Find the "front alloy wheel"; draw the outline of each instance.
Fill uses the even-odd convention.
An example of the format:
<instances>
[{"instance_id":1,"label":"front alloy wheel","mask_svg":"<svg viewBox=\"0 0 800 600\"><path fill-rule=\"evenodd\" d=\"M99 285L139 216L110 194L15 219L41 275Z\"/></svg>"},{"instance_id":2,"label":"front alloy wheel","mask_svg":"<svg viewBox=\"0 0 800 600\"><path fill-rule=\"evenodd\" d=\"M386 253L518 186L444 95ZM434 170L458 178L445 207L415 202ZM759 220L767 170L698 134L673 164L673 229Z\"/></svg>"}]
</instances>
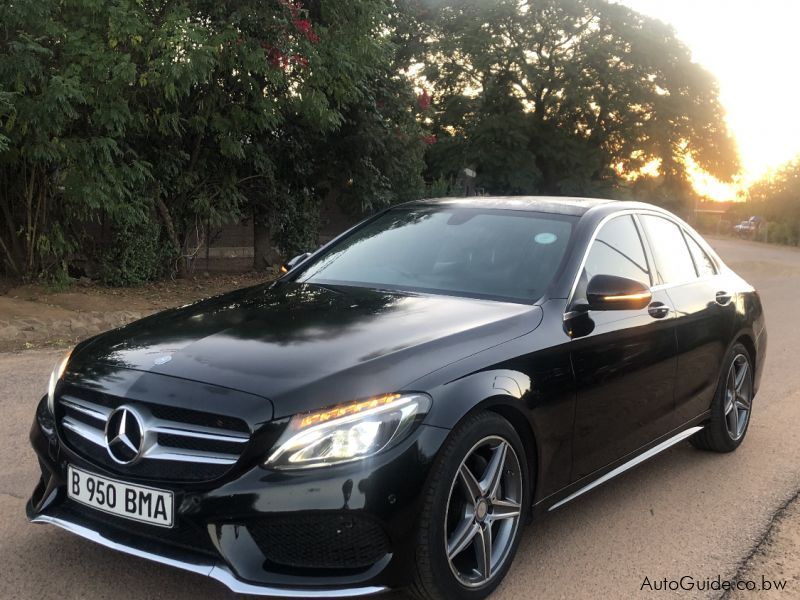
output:
<instances>
[{"instance_id":1,"label":"front alloy wheel","mask_svg":"<svg viewBox=\"0 0 800 600\"><path fill-rule=\"evenodd\" d=\"M481 586L488 582L506 558L511 548L520 521L522 494L522 477L518 457L509 442L498 436L489 436L478 442L462 462L452 483L447 507L445 541L447 556L451 571L462 584L469 587Z\"/></svg>"},{"instance_id":2,"label":"front alloy wheel","mask_svg":"<svg viewBox=\"0 0 800 600\"><path fill-rule=\"evenodd\" d=\"M440 600L461 598L478 600L487 596L495 589L509 568L519 542L521 527L527 517L530 501L528 466L522 441L513 426L503 417L491 412L482 412L468 418L451 433L432 470L421 516L416 555L416 568L411 592L419 598Z\"/></svg>"}]
</instances>

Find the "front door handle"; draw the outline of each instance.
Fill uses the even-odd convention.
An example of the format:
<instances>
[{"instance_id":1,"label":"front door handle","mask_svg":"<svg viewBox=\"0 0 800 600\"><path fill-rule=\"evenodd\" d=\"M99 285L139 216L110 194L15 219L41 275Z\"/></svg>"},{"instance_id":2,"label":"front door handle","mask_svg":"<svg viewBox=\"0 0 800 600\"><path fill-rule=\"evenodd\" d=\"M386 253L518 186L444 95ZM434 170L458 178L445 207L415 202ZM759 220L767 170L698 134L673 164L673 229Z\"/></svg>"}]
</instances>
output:
<instances>
[{"instance_id":1,"label":"front door handle","mask_svg":"<svg viewBox=\"0 0 800 600\"><path fill-rule=\"evenodd\" d=\"M670 311L670 308L662 302L656 301L651 303L648 307L648 313L654 318L662 318L667 317Z\"/></svg>"},{"instance_id":2,"label":"front door handle","mask_svg":"<svg viewBox=\"0 0 800 600\"><path fill-rule=\"evenodd\" d=\"M728 293L724 291L718 291L715 296L716 303L722 306L727 306L731 302L732 296Z\"/></svg>"}]
</instances>

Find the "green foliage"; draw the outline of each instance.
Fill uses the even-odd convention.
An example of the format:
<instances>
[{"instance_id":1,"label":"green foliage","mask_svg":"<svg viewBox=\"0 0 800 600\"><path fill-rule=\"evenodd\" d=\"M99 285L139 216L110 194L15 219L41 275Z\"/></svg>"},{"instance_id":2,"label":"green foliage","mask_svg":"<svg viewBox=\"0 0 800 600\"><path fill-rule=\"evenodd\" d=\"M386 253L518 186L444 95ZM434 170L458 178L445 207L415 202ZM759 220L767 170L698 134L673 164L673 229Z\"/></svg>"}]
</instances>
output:
<instances>
[{"instance_id":1,"label":"green foliage","mask_svg":"<svg viewBox=\"0 0 800 600\"><path fill-rule=\"evenodd\" d=\"M429 198L452 197L461 195L454 181L451 178L450 180L440 177L432 182L426 191L425 196Z\"/></svg>"},{"instance_id":2,"label":"green foliage","mask_svg":"<svg viewBox=\"0 0 800 600\"><path fill-rule=\"evenodd\" d=\"M419 198L423 194L424 186L422 175L424 150L423 133L414 113L408 109L416 103L407 80L389 72L386 64L383 73L374 81L364 85L363 96L344 113L342 127L324 143L315 145L315 155L312 160L317 166L314 175L324 193L336 195L339 205L349 214L362 215L396 203Z\"/></svg>"},{"instance_id":3,"label":"green foliage","mask_svg":"<svg viewBox=\"0 0 800 600\"><path fill-rule=\"evenodd\" d=\"M788 221L768 222L767 240L772 243L795 246L800 245L800 221L794 220Z\"/></svg>"},{"instance_id":4,"label":"green foliage","mask_svg":"<svg viewBox=\"0 0 800 600\"><path fill-rule=\"evenodd\" d=\"M102 210L114 215L138 200L137 192L148 178L148 166L126 147L122 134L131 112L124 100L135 70L126 56L107 51L103 31L102 4L85 0L65 4L49 0L23 0L0 6L0 50L0 86L10 93L4 97L3 149L0 155L0 208L5 222L3 258L12 272L31 275L60 269L65 256L76 248L78 240L69 230L72 221L86 218Z\"/></svg>"},{"instance_id":5,"label":"green foliage","mask_svg":"<svg viewBox=\"0 0 800 600\"><path fill-rule=\"evenodd\" d=\"M430 2L436 17L426 19L427 59L424 73L435 92L437 110L433 125L442 146L431 148L428 157L429 176L455 177L466 166L478 171L477 187L491 193L526 193L610 195L625 182L623 175L637 172L644 165L657 159L661 163L658 184L664 187L663 198L680 198L691 191L687 182L686 161L688 156L717 177L727 179L739 169L735 147L725 126L716 83L711 75L691 60L690 53L669 27L620 5L598 0L539 0L535 2L467 0Z\"/></svg>"},{"instance_id":6,"label":"green foliage","mask_svg":"<svg viewBox=\"0 0 800 600\"><path fill-rule=\"evenodd\" d=\"M114 228L110 241L99 261L99 273L101 281L110 286L124 286L139 285L163 275L170 260L175 260L176 254L169 244L164 241L159 223L153 219L140 219Z\"/></svg>"},{"instance_id":7,"label":"green foliage","mask_svg":"<svg viewBox=\"0 0 800 600\"><path fill-rule=\"evenodd\" d=\"M2 86L0 86L0 124L8 121L12 115L11 93L4 92ZM8 147L9 139L3 132L4 127L0 126L0 153L4 152Z\"/></svg>"},{"instance_id":8,"label":"green foliage","mask_svg":"<svg viewBox=\"0 0 800 600\"><path fill-rule=\"evenodd\" d=\"M684 166L687 156L718 177L729 177L738 167L712 77L695 63L669 27L604 0L458 0L316 0L164 1L158 0L16 0L0 5L0 264L11 274L60 278L72 258L97 258L104 280L115 285L137 283L186 268L212 228L251 217L258 242L257 268L274 263L276 254L290 255L315 246L320 203L332 201L354 216L425 195L461 194L467 191L508 194L539 193L641 197L676 207L691 191ZM660 160L660 177L629 180L625 177L653 160ZM408 76L422 64L425 79L414 82L433 92L433 105ZM86 238L101 222L113 233L110 240ZM477 181L463 178L465 167L477 171Z\"/></svg>"},{"instance_id":9,"label":"green foliage","mask_svg":"<svg viewBox=\"0 0 800 600\"><path fill-rule=\"evenodd\" d=\"M309 167L336 156L337 132L347 128L365 150L354 161L357 186L377 206L402 198L419 183L421 149L364 138L386 132L360 120L360 108L372 106L386 93L383 77L391 70L394 48L385 34L389 6L381 0L361 0L343 3L330 0L244 0L235 3L196 0L174 3L149 0L73 0L20 0L0 6L0 212L0 264L23 277L58 270L65 259L82 249L87 223L105 221L115 232L111 245L115 259L103 260L104 279L114 283L141 281L177 264L179 271L188 263L153 254L153 227L163 226L161 234L181 255L190 256L211 228L251 215L274 236L274 244L287 252L314 239L320 196L339 183L324 178L331 166ZM395 76L392 93L409 103L410 83ZM136 245L138 235L142 245L125 256L115 254L119 243ZM413 174L389 158L408 154ZM392 190L402 179L418 179L398 193Z\"/></svg>"},{"instance_id":10,"label":"green foliage","mask_svg":"<svg viewBox=\"0 0 800 600\"><path fill-rule=\"evenodd\" d=\"M751 187L749 207L753 214L759 215L768 221L767 238L770 242L789 245L800 245L800 158L796 158L785 165L774 173L769 174Z\"/></svg>"},{"instance_id":11,"label":"green foliage","mask_svg":"<svg viewBox=\"0 0 800 600\"><path fill-rule=\"evenodd\" d=\"M67 266L65 262L61 262L56 268L52 269L49 273L41 275L45 286L50 293L59 293L67 291L72 287L74 280L69 276Z\"/></svg>"}]
</instances>

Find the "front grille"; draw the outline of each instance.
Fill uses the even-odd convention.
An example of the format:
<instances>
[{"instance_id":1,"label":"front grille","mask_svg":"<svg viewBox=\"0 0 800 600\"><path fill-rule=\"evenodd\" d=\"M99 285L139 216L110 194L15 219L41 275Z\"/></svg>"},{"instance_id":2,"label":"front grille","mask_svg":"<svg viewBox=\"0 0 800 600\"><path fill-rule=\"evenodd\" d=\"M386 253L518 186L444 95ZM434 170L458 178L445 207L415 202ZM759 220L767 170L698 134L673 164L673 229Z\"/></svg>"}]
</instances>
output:
<instances>
[{"instance_id":1,"label":"front grille","mask_svg":"<svg viewBox=\"0 0 800 600\"><path fill-rule=\"evenodd\" d=\"M179 435L160 433L158 435L158 442L161 446L190 450L198 450L219 453L219 455L238 455L241 448L240 442L236 441L225 441L209 439L200 439Z\"/></svg>"},{"instance_id":2,"label":"front grille","mask_svg":"<svg viewBox=\"0 0 800 600\"><path fill-rule=\"evenodd\" d=\"M250 439L249 429L245 422L232 417L154 403L129 401L125 399L71 386L57 398L57 413L61 434L69 447L92 462L113 471L129 476L151 479L197 481L211 480L221 476L237 462ZM132 408L141 419L143 432L142 444L144 448L141 457L132 464L120 464L110 457L105 438L105 428L109 417L115 409L123 405Z\"/></svg>"},{"instance_id":3,"label":"front grille","mask_svg":"<svg viewBox=\"0 0 800 600\"><path fill-rule=\"evenodd\" d=\"M160 404L153 404L148 407L153 416L160 419L188 424L224 429L247 434L249 429L244 421L225 415L217 415L183 408Z\"/></svg>"},{"instance_id":4,"label":"front grille","mask_svg":"<svg viewBox=\"0 0 800 600\"><path fill-rule=\"evenodd\" d=\"M274 564L298 568L356 569L371 566L391 551L388 539L382 528L370 519L361 516L337 514L323 514L286 517L255 521L247 525L248 530L268 561Z\"/></svg>"},{"instance_id":5,"label":"front grille","mask_svg":"<svg viewBox=\"0 0 800 600\"><path fill-rule=\"evenodd\" d=\"M68 499L57 509L61 518L82 523L90 522L95 526L100 525L101 532L109 530L139 539L146 540L150 542L163 543L190 551L218 557L218 554L206 530L200 526L180 520L174 528L165 528L137 522L114 516L82 505Z\"/></svg>"}]
</instances>

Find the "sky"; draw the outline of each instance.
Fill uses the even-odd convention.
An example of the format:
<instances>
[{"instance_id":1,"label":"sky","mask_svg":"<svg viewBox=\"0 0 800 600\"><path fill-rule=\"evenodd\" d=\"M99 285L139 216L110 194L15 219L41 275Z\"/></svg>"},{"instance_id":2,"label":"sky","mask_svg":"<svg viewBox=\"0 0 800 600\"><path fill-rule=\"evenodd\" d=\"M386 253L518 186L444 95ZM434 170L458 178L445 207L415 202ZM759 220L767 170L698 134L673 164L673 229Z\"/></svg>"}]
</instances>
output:
<instances>
[{"instance_id":1,"label":"sky","mask_svg":"<svg viewBox=\"0 0 800 600\"><path fill-rule=\"evenodd\" d=\"M707 68L717 77L720 85L721 101L727 112L728 124L737 142L743 167L743 185L747 185L776 167L800 154L800 24L800 0L617 0L622 4L671 24L679 37L691 49L693 59ZM733 194L731 188L706 181L695 181L695 187L720 200Z\"/></svg>"}]
</instances>

